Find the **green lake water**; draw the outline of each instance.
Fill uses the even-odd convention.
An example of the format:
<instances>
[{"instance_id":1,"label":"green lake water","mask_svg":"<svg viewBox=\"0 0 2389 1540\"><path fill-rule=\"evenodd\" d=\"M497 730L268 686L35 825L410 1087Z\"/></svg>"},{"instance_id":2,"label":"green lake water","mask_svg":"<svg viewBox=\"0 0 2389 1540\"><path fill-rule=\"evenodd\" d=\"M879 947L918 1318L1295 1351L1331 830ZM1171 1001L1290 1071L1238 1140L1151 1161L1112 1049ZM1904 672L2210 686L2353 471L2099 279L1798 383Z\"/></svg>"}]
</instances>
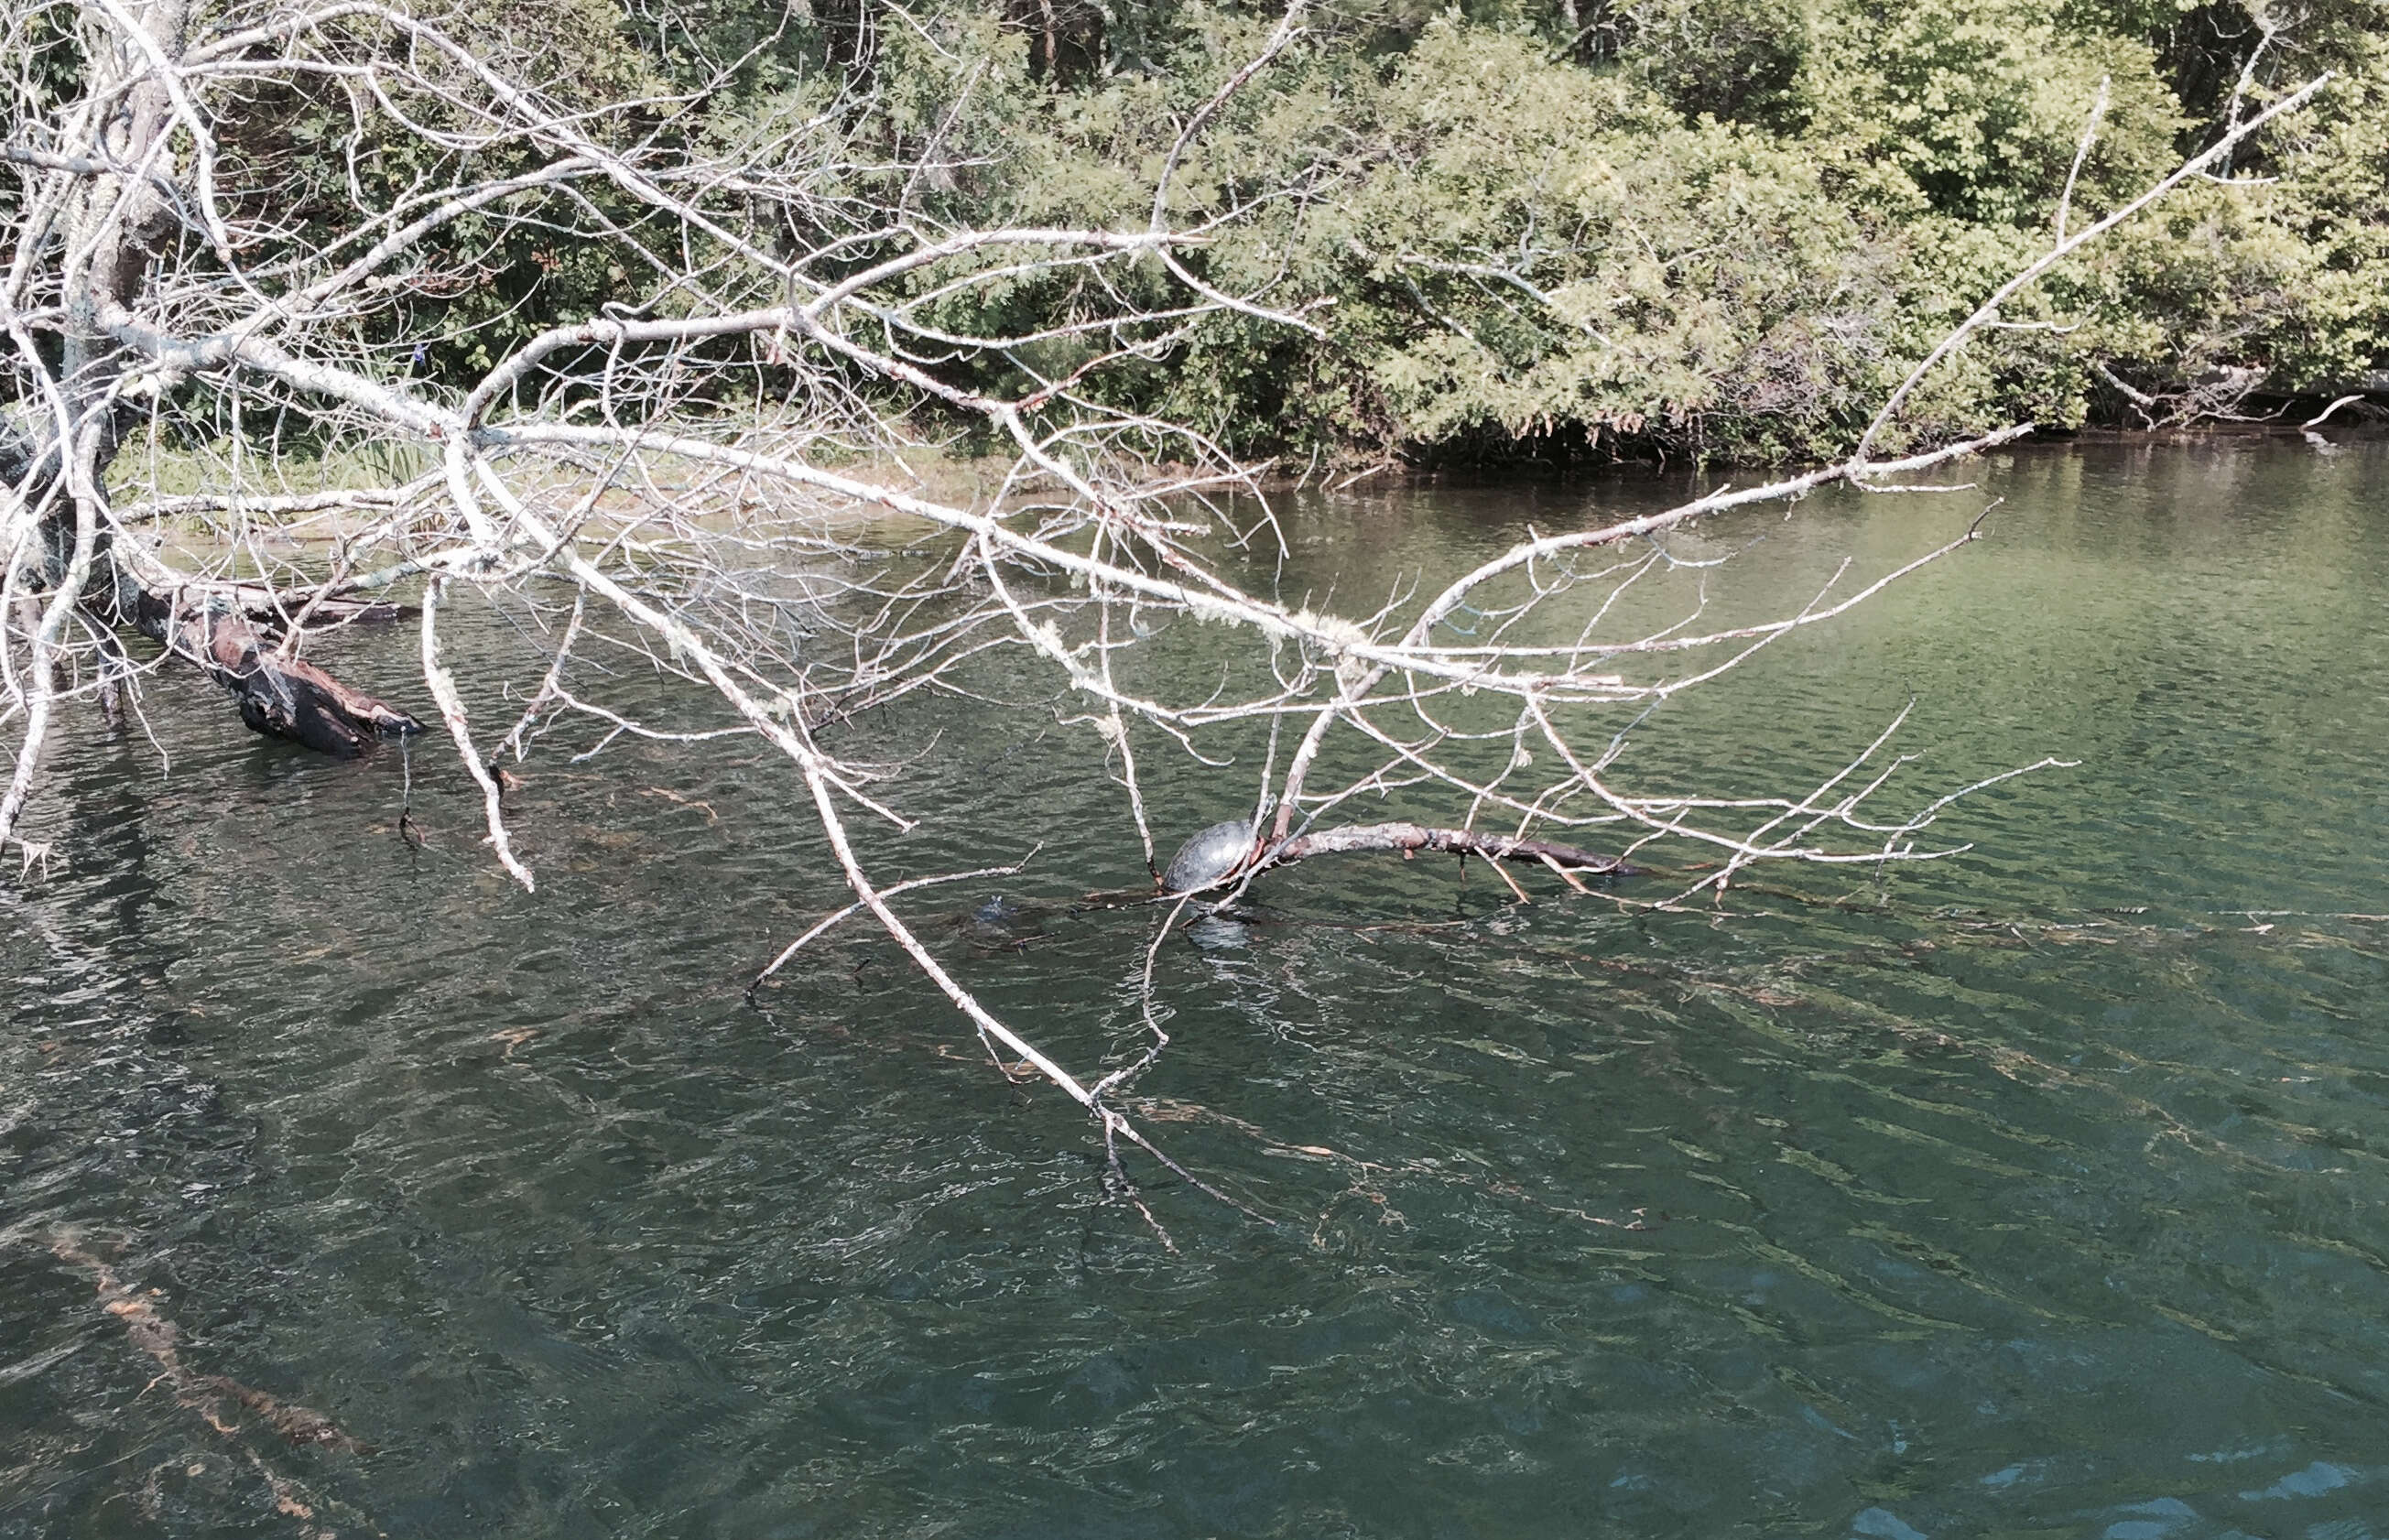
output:
<instances>
[{"instance_id":1,"label":"green lake water","mask_svg":"<svg viewBox=\"0 0 2389 1540\"><path fill-rule=\"evenodd\" d=\"M1271 880L1261 910L1164 946L1155 981L1174 1043L1139 1086L1143 1119L1187 1167L1278 1221L1267 1226L1132 1162L1173 1254L1109 1185L1100 1140L1058 1092L1004 1082L946 1004L865 928L850 928L749 999L745 983L785 941L844 900L787 767L753 745L666 751L562 728L521 770L515 825L542 890L514 890L476 844L478 808L444 744L341 764L256 738L187 679L148 685L149 737L67 721L32 827L64 860L0 898L0 1536L1435 1537L1714 1537L2389 1540L2389 450L2227 441L2031 449L1974 468L1980 496L1821 496L1683 533L1666 605L1706 584L1717 622L1796 610L1850 557L1851 584L1948 539L1995 495L1987 539L1644 721L1619 768L1629 783L1774 795L1831 772L1912 702L1898 801L2050 756L2073 761L1961 803L1933 831L1972 849L1929 867L1755 872L1717 912L1641 915L1527 876L1534 904L1440 860L1311 862ZM1140 1044L1138 979L1155 915L1066 902L1143 875L1121 796L1049 707L914 700L837 745L862 757L926 754L901 795L924 828L874 847L897 871L984 864L1046 844L1023 877L913 895L911 911L962 980L1063 1062L1092 1072ZM1291 502L1286 590L1370 606L1404 575L1450 572L1516 540L1667 503L1684 483L1356 490ZM1150 792L1169 840L1249 804L1248 758L1233 773L1157 761ZM348 676L419 707L412 629L340 638L324 655ZM525 633L460 614L453 650L469 675L538 677ZM284 1441L211 1378L325 1415L364 1447ZM1237 637L1192 628L1162 639L1179 668ZM592 691L652 701L659 687L621 668Z\"/></svg>"}]
</instances>

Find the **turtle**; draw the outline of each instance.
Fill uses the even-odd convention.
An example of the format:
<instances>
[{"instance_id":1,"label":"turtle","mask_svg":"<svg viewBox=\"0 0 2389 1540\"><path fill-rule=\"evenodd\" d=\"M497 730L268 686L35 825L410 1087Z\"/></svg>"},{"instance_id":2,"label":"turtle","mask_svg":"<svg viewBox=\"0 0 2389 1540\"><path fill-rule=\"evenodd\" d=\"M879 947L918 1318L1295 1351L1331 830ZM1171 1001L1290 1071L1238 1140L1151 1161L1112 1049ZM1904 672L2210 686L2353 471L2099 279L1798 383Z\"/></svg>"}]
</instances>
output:
<instances>
[{"instance_id":1,"label":"turtle","mask_svg":"<svg viewBox=\"0 0 2389 1540\"><path fill-rule=\"evenodd\" d=\"M1249 820L1232 820L1212 825L1193 835L1181 846L1160 877L1164 891L1174 894L1189 893L1214 886L1237 870L1251 853L1256 838L1255 823Z\"/></svg>"},{"instance_id":2,"label":"turtle","mask_svg":"<svg viewBox=\"0 0 2389 1540\"><path fill-rule=\"evenodd\" d=\"M1041 907L998 894L966 913L953 916L952 924L972 946L990 950L1024 950L1047 935L1043 921L1046 910Z\"/></svg>"}]
</instances>

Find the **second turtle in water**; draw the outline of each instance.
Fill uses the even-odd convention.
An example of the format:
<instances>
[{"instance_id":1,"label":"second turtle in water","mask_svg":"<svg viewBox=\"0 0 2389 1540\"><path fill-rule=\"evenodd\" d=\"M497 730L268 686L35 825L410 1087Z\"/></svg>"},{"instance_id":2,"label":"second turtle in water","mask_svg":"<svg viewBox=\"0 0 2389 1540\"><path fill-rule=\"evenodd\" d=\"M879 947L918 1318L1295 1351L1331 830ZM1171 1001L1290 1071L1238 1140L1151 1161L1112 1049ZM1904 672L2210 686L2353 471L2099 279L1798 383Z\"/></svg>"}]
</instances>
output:
<instances>
[{"instance_id":1,"label":"second turtle in water","mask_svg":"<svg viewBox=\"0 0 2389 1540\"><path fill-rule=\"evenodd\" d=\"M1161 876L1164 890L1175 894L1195 891L1211 886L1235 871L1251 852L1255 840L1255 825L1249 821L1236 820L1217 823L1194 834L1182 846Z\"/></svg>"}]
</instances>

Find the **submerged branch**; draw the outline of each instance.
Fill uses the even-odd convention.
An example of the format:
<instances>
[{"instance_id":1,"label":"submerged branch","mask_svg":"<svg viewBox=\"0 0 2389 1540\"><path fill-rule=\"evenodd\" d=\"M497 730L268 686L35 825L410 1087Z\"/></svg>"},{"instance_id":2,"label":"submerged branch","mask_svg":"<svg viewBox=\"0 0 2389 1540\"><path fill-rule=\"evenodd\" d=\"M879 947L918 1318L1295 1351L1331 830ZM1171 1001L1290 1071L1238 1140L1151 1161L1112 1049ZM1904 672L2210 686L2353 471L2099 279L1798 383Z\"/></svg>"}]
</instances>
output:
<instances>
[{"instance_id":1,"label":"submerged branch","mask_svg":"<svg viewBox=\"0 0 2389 1540\"><path fill-rule=\"evenodd\" d=\"M1556 870L1603 876L1630 877L1645 874L1644 870L1616 857L1553 841L1467 829L1429 827L1407 821L1349 826L1297 835L1270 848L1257 864L1261 871L1323 855L1398 851L1409 856L1424 850L1545 866Z\"/></svg>"}]
</instances>

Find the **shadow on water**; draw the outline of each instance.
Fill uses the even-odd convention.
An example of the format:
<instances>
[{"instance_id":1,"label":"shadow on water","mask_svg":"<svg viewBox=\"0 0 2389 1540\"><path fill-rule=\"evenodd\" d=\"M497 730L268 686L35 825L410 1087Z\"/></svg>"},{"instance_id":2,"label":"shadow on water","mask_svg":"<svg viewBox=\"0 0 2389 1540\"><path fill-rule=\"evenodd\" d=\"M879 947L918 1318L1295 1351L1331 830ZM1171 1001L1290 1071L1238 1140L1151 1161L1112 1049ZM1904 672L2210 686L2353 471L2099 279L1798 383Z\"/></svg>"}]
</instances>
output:
<instances>
[{"instance_id":1,"label":"shadow on water","mask_svg":"<svg viewBox=\"0 0 2389 1540\"><path fill-rule=\"evenodd\" d=\"M1144 1190L1180 1254L1105 1195L1101 1144L1051 1091L1009 1085L891 950L850 927L754 996L755 968L844 896L768 757L544 753L523 767L516 824L543 891L511 889L478 848L471 795L441 754L415 757L408 840L395 757L334 765L251 739L209 702L161 681L147 705L170 761L80 721L57 749L40 817L70 864L1 895L0 1535L1867 1536L2389 1537L2389 461L2245 445L2035 452L1986 467L1997 537L1667 712L1627 761L1641 781L1767 792L1843 759L1911 698L1921 786L2055 754L2082 763L1961 807L1943 826L1968 852L1893 876L1774 874L1712 913L1642 916L1552 890L1529 907L1440 861L1306 862L1246 914L1206 921L1158 952L1156 999L1172 1048L1138 1084L1143 1119L1189 1166L1279 1221L1264 1228L1157 1177ZM1122 1063L1145 1042L1141 979L1156 913L1070 902L1143 877L1118 796L1043 709L967 715L949 702L881 723L891 754L942 737L913 795L927 809L997 807L969 828L936 819L890 851L919 871L1044 851L1017 879L923 897L928 941L978 995L1072 1065ZM1593 492L1385 492L1304 506L1288 588L1357 595L1599 510ZM1680 554L1745 554L1713 587L1713 618L1803 604L1847 553L1879 570L1944 537L1947 503L1824 498L1682 536ZM1171 770L1150 789L1174 836L1232 813L1252 789ZM405 639L351 637L343 665L403 694Z\"/></svg>"}]
</instances>

